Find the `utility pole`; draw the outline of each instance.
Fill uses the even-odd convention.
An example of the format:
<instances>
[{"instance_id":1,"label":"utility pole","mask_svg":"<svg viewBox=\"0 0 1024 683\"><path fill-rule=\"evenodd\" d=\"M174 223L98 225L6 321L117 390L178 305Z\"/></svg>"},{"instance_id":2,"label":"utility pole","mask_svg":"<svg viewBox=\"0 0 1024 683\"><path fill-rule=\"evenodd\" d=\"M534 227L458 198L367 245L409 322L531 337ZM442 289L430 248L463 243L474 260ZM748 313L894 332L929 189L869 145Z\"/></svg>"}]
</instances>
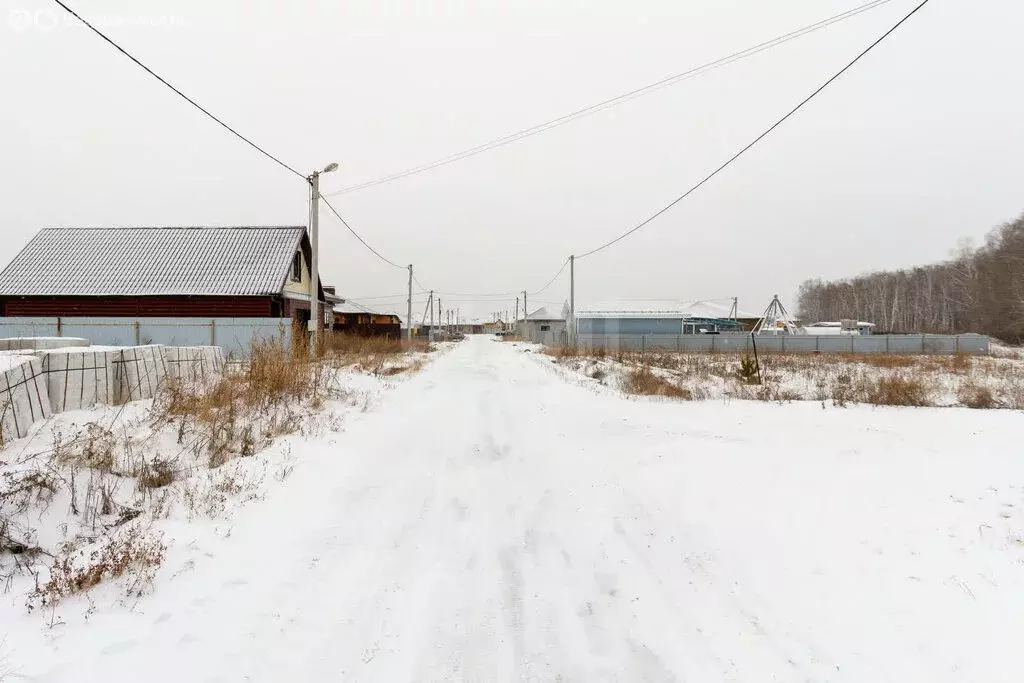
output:
<instances>
[{"instance_id":1,"label":"utility pole","mask_svg":"<svg viewBox=\"0 0 1024 683\"><path fill-rule=\"evenodd\" d=\"M518 294L516 300L516 305L514 323L514 329L518 336L519 318L519 299Z\"/></svg>"},{"instance_id":2,"label":"utility pole","mask_svg":"<svg viewBox=\"0 0 1024 683\"><path fill-rule=\"evenodd\" d=\"M520 334L525 337L528 333L528 314L529 316L527 301L527 291L523 289L523 309L524 307L522 330Z\"/></svg>"},{"instance_id":3,"label":"utility pole","mask_svg":"<svg viewBox=\"0 0 1024 683\"><path fill-rule=\"evenodd\" d=\"M413 275L413 266L411 263L408 267L409 273L408 288L407 311L407 323L406 340L411 343L412 337L412 297Z\"/></svg>"},{"instance_id":4,"label":"utility pole","mask_svg":"<svg viewBox=\"0 0 1024 683\"><path fill-rule=\"evenodd\" d=\"M430 292L430 319L429 340L432 341L434 336L434 293L432 289Z\"/></svg>"},{"instance_id":5,"label":"utility pole","mask_svg":"<svg viewBox=\"0 0 1024 683\"><path fill-rule=\"evenodd\" d=\"M309 221L309 236L311 248L309 297L310 297L310 318L309 323L311 351L314 355L318 349L320 329L323 325L319 305L318 232L319 204L319 179L320 173L329 173L335 171L338 167L338 163L330 163L321 171L315 171L307 179L311 188L310 212Z\"/></svg>"},{"instance_id":6,"label":"utility pole","mask_svg":"<svg viewBox=\"0 0 1024 683\"><path fill-rule=\"evenodd\" d=\"M574 266L575 256L571 254L570 259L570 308L569 331L568 337L570 345L574 347L576 343L576 330L575 307L575 289Z\"/></svg>"}]
</instances>

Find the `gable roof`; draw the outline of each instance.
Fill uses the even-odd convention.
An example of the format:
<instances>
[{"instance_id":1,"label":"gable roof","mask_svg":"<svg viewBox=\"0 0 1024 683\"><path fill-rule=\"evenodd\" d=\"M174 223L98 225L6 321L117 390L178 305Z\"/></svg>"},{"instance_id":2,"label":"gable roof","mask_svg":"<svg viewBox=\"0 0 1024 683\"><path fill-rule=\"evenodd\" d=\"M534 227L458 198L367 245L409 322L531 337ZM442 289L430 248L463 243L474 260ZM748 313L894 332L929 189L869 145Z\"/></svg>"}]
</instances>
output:
<instances>
[{"instance_id":1,"label":"gable roof","mask_svg":"<svg viewBox=\"0 0 1024 683\"><path fill-rule=\"evenodd\" d=\"M546 307L542 307L527 316L527 321L564 321L565 316L553 313Z\"/></svg>"},{"instance_id":2,"label":"gable roof","mask_svg":"<svg viewBox=\"0 0 1024 683\"><path fill-rule=\"evenodd\" d=\"M295 253L303 244L305 228L301 226L273 227L59 228L43 229L0 273L0 296L203 295L267 295L281 292Z\"/></svg>"}]
</instances>

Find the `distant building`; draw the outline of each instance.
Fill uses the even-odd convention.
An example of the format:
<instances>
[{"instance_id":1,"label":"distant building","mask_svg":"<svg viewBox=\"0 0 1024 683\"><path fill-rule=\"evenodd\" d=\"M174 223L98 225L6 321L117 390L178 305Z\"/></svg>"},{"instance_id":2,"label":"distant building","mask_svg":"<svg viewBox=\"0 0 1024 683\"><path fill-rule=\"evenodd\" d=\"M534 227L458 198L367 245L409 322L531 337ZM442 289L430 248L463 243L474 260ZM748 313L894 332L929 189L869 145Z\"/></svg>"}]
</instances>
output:
<instances>
[{"instance_id":1,"label":"distant building","mask_svg":"<svg viewBox=\"0 0 1024 683\"><path fill-rule=\"evenodd\" d=\"M742 332L746 327L737 314L735 319L728 316L728 307L721 309L710 306L705 302L651 301L621 301L581 307L576 310L576 335L671 335L731 332ZM742 313L742 317L756 320L758 316ZM568 309L564 319L568 318Z\"/></svg>"},{"instance_id":2,"label":"distant building","mask_svg":"<svg viewBox=\"0 0 1024 683\"><path fill-rule=\"evenodd\" d=\"M523 322L521 335L532 342L550 345L561 343L564 339L567 329L566 319L561 313L557 314L543 306L527 316Z\"/></svg>"},{"instance_id":3,"label":"distant building","mask_svg":"<svg viewBox=\"0 0 1024 683\"><path fill-rule=\"evenodd\" d=\"M401 337L402 321L397 313L376 311L358 303L342 299L339 303L335 304L333 308L333 320L332 331L368 337L384 337L397 339Z\"/></svg>"},{"instance_id":4,"label":"distant building","mask_svg":"<svg viewBox=\"0 0 1024 683\"><path fill-rule=\"evenodd\" d=\"M851 320L844 320L836 322L819 322L802 327L803 332L809 335L845 335L858 336L871 335L875 327L874 323Z\"/></svg>"},{"instance_id":5,"label":"distant building","mask_svg":"<svg viewBox=\"0 0 1024 683\"><path fill-rule=\"evenodd\" d=\"M42 229L0 273L0 314L5 316L90 317L212 317L292 318L298 325L308 323L310 313L309 276L310 245L304 226L286 227L258 227L72 228ZM323 287L318 286L321 309L327 311Z\"/></svg>"}]
</instances>

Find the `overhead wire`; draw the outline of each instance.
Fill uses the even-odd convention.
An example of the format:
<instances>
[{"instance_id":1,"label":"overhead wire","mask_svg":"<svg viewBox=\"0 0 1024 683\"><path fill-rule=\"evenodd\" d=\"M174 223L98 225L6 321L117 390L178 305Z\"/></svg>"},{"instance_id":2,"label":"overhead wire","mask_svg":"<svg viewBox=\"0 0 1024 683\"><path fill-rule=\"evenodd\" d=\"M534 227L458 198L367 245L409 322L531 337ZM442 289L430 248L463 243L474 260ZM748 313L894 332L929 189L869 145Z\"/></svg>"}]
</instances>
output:
<instances>
[{"instance_id":1,"label":"overhead wire","mask_svg":"<svg viewBox=\"0 0 1024 683\"><path fill-rule=\"evenodd\" d=\"M180 97L235 136L266 157L295 175L308 181L308 177L266 150L225 122L157 73L101 31L61 0L52 0L58 5L110 45ZM320 198L335 216L366 248L383 261L395 267L404 268L385 257L371 245L357 232L350 225L320 192Z\"/></svg>"},{"instance_id":2,"label":"overhead wire","mask_svg":"<svg viewBox=\"0 0 1024 683\"><path fill-rule=\"evenodd\" d=\"M320 199L334 215L357 239L365 247L382 261L394 267L407 270L408 266L399 265L384 256L372 246L355 230L351 226L340 214L326 198L320 192Z\"/></svg>"},{"instance_id":3,"label":"overhead wire","mask_svg":"<svg viewBox=\"0 0 1024 683\"><path fill-rule=\"evenodd\" d=\"M228 124L173 85L142 62L81 16L61 0L52 0L58 5L126 57L175 93L235 136L272 161L301 178L306 179L305 175L261 147Z\"/></svg>"},{"instance_id":4,"label":"overhead wire","mask_svg":"<svg viewBox=\"0 0 1024 683\"><path fill-rule=\"evenodd\" d=\"M338 189L327 194L331 196L358 191L435 169L507 145L629 101L660 89L755 55L886 4L892 0L871 0L866 3L742 50L594 104L544 122L460 151L430 162L371 180Z\"/></svg>"},{"instance_id":5,"label":"overhead wire","mask_svg":"<svg viewBox=\"0 0 1024 683\"><path fill-rule=\"evenodd\" d=\"M923 0L901 19L842 68L782 117L726 161L681 195L634 227L602 245L575 257L578 260L599 252L630 236L650 223L692 194L729 166L785 122L881 43L926 5L931 0Z\"/></svg>"}]
</instances>

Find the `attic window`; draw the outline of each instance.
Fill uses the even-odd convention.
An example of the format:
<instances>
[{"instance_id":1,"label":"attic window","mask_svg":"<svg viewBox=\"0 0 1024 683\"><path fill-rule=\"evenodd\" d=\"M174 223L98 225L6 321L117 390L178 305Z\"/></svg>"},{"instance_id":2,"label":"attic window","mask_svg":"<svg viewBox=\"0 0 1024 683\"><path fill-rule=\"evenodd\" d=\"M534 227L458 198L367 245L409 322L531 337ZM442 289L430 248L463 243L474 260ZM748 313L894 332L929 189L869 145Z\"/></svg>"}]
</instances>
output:
<instances>
[{"instance_id":1,"label":"attic window","mask_svg":"<svg viewBox=\"0 0 1024 683\"><path fill-rule=\"evenodd\" d=\"M302 271L302 263L301 252L297 251L294 255L291 270L291 279L296 282L301 281Z\"/></svg>"}]
</instances>

